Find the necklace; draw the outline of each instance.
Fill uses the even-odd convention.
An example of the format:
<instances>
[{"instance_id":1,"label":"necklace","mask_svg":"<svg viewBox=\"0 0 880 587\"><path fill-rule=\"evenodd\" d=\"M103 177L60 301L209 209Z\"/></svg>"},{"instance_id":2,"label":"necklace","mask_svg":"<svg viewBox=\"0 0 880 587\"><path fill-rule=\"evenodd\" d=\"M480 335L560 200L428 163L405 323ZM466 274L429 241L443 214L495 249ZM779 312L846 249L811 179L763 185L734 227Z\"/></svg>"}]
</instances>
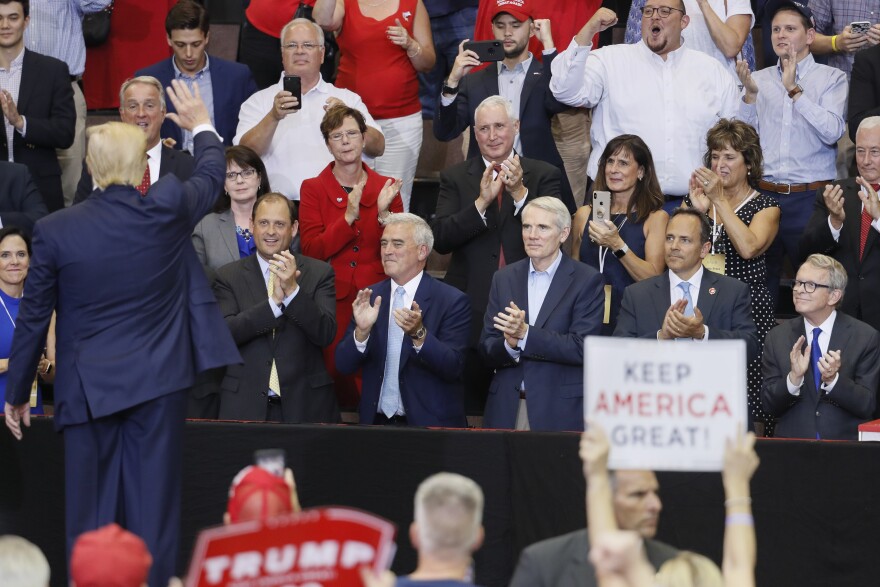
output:
<instances>
[{"instance_id":1,"label":"necklace","mask_svg":"<svg viewBox=\"0 0 880 587\"><path fill-rule=\"evenodd\" d=\"M241 226L236 226L236 233L244 238L245 242L250 242L251 238L252 238L252 234L249 229L240 227Z\"/></svg>"}]
</instances>

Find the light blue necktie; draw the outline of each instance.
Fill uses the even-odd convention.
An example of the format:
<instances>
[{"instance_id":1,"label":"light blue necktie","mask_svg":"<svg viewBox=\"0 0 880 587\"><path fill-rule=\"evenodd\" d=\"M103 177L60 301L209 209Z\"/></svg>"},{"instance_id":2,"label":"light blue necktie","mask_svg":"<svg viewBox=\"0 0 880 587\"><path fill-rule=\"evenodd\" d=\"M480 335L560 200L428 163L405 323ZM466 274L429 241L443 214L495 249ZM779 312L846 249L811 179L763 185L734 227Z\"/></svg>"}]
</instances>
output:
<instances>
[{"instance_id":1,"label":"light blue necktie","mask_svg":"<svg viewBox=\"0 0 880 587\"><path fill-rule=\"evenodd\" d=\"M391 418L396 414L400 405L399 373L400 357L403 339L403 331L394 320L392 312L403 307L405 290L402 286L398 286L395 291L391 311L387 341L385 369L382 388L380 394L380 410L386 417Z\"/></svg>"},{"instance_id":2,"label":"light blue necktie","mask_svg":"<svg viewBox=\"0 0 880 587\"><path fill-rule=\"evenodd\" d=\"M687 304L683 313L685 317L690 317L694 316L694 308L693 301L691 297L690 290L691 284L687 281L679 283L677 287L681 289L683 293L683 299L686 299Z\"/></svg>"}]
</instances>

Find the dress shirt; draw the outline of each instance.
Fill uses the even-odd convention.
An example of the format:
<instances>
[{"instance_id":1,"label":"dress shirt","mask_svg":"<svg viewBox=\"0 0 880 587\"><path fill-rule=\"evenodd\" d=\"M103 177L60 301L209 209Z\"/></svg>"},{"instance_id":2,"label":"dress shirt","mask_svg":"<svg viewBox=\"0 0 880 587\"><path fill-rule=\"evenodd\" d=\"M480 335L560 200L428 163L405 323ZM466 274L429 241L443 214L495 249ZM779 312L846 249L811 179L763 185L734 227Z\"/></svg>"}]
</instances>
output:
<instances>
[{"instance_id":1,"label":"dress shirt","mask_svg":"<svg viewBox=\"0 0 880 587\"><path fill-rule=\"evenodd\" d=\"M182 72L178 67L176 63L176 59L172 57L172 63L174 74L174 78L185 83L192 90L193 84L197 84L203 101L208 111L212 124L216 122L214 111L212 81L210 67L210 59L207 53L205 53L206 62L204 67L200 71L193 75L188 75ZM194 148L193 143L193 135L187 129L181 129L182 133L182 149L192 153Z\"/></svg>"},{"instance_id":2,"label":"dress shirt","mask_svg":"<svg viewBox=\"0 0 880 587\"><path fill-rule=\"evenodd\" d=\"M836 317L836 310L834 310L824 322L817 326L813 325L804 317L804 323L806 342L811 344L813 328L819 327L821 330L819 337L819 344L822 357L828 352L831 334ZM806 376L812 377L812 364L810 364L804 377L798 385L794 385L789 378L790 374L786 377L786 381L788 392L794 396L799 396ZM830 392L839 380L839 372L830 384L821 383L820 387L826 394Z\"/></svg>"},{"instance_id":3,"label":"dress shirt","mask_svg":"<svg viewBox=\"0 0 880 587\"><path fill-rule=\"evenodd\" d=\"M425 272L420 270L419 274L402 286L405 290L403 304L403 308L411 308L420 283ZM396 325L391 309L393 297L397 288L401 286L392 278L389 299L382 302L388 307L388 330ZM359 352L364 353L369 339L369 334L363 342L358 341L353 332L355 346ZM422 346L413 346L418 353L424 345L424 340ZM380 308L380 317L382 312Z\"/></svg>"},{"instance_id":4,"label":"dress shirt","mask_svg":"<svg viewBox=\"0 0 880 587\"><path fill-rule=\"evenodd\" d=\"M704 267L701 265L697 271L690 279L686 280L690 285L691 300L695 309L699 308L698 304L702 279L704 272ZM668 271L670 286L670 301L674 303L684 298L684 292L677 286L685 281L671 270ZM709 338L709 327L704 324L704 335L702 339L692 339L698 342L707 342Z\"/></svg>"},{"instance_id":5,"label":"dress shirt","mask_svg":"<svg viewBox=\"0 0 880 587\"><path fill-rule=\"evenodd\" d=\"M644 42L633 45L613 45L593 50L591 45L580 47L574 40L553 62L550 88L557 100L570 106L595 108L590 132L592 148L587 171L590 177L595 178L599 159L608 141L621 134L629 133L641 136L651 150L661 188L666 195L681 196L688 194L688 183L694 169L702 165L706 132L721 118L735 118L738 109L739 93L734 79L719 62L705 54L683 46L667 54L665 60L651 51Z\"/></svg>"},{"instance_id":6,"label":"dress shirt","mask_svg":"<svg viewBox=\"0 0 880 587\"><path fill-rule=\"evenodd\" d=\"M830 214L827 219L827 222L832 236L836 242L839 242L842 226L841 230L835 229L832 224ZM880 219L873 219L871 223L872 228L878 232L880 232ZM864 211L864 203L862 203L860 209L862 211ZM862 222L859 218L858 220L851 220L854 222ZM864 188L860 191L864 192ZM880 194L878 194L878 198L880 198Z\"/></svg>"},{"instance_id":7,"label":"dress shirt","mask_svg":"<svg viewBox=\"0 0 880 587\"><path fill-rule=\"evenodd\" d=\"M537 271L531 260L529 261L528 296L527 321L530 326L534 324L542 306L562 259L562 253L557 250L557 256L546 271ZM518 362L522 351L526 348L528 333L528 328L525 334L518 344L517 348L510 347L505 339L504 346L510 356Z\"/></svg>"},{"instance_id":8,"label":"dress shirt","mask_svg":"<svg viewBox=\"0 0 880 587\"><path fill-rule=\"evenodd\" d=\"M23 68L23 62L24 48L18 55L13 59L8 70L0 67L0 88L9 92L17 105L18 102L20 85ZM14 161L13 156L13 141L15 129L1 113L0 117L4 124L4 129L6 134L8 151L7 156L8 161ZM24 125L18 133L24 137L26 129Z\"/></svg>"},{"instance_id":9,"label":"dress shirt","mask_svg":"<svg viewBox=\"0 0 880 587\"><path fill-rule=\"evenodd\" d=\"M72 76L82 76L86 61L86 49L83 37L82 22L84 14L99 12L111 4L111 0L30 0L29 22L24 34L25 45L27 49L62 60L66 63Z\"/></svg>"},{"instance_id":10,"label":"dress shirt","mask_svg":"<svg viewBox=\"0 0 880 587\"><path fill-rule=\"evenodd\" d=\"M525 204L528 197L528 190L526 187L526 193L519 202L514 201L514 216L518 215L520 211ZM488 167L492 165L492 163L484 157L482 157L485 166ZM512 151L504 160L512 159L512 158L516 152ZM485 214L481 212L480 214L484 224L487 222ZM497 178L498 172L493 169L493 181ZM502 191L507 187L502 186Z\"/></svg>"},{"instance_id":11,"label":"dress shirt","mask_svg":"<svg viewBox=\"0 0 880 587\"><path fill-rule=\"evenodd\" d=\"M279 318L282 314L283 311L282 306L288 306L296 296L300 289L299 284L292 292L284 298L280 306L274 301L271 296L268 296L269 305L275 318ZM257 253L257 258L266 286L266 290L268 293L268 284L270 276L269 263L261 256Z\"/></svg>"},{"instance_id":12,"label":"dress shirt","mask_svg":"<svg viewBox=\"0 0 880 587\"><path fill-rule=\"evenodd\" d=\"M162 144L161 139L151 148L147 150L147 162L150 173L150 185L158 181L161 166Z\"/></svg>"},{"instance_id":13,"label":"dress shirt","mask_svg":"<svg viewBox=\"0 0 880 587\"><path fill-rule=\"evenodd\" d=\"M519 63L512 68L508 68L503 61L497 63L499 95L512 103L514 113L518 119L521 111L521 96L522 90L528 69L532 63L533 57L532 53L528 51L528 58ZM522 152L522 147L519 133L517 133L514 142L514 149L518 152Z\"/></svg>"},{"instance_id":14,"label":"dress shirt","mask_svg":"<svg viewBox=\"0 0 880 587\"><path fill-rule=\"evenodd\" d=\"M764 179L777 183L807 183L836 178L837 142L844 133L848 88L846 77L839 69L816 63L810 53L796 65L796 82L804 89L796 101L791 99L782 82L782 70L778 64L751 74L759 89L755 104L747 104L741 100L739 118L755 127L759 132L764 159Z\"/></svg>"},{"instance_id":15,"label":"dress shirt","mask_svg":"<svg viewBox=\"0 0 880 587\"><path fill-rule=\"evenodd\" d=\"M324 106L329 97L338 98L348 106L359 110L364 116L367 125L381 133L380 128L371 116L361 98L350 90L338 88L320 78L316 86L303 95L301 110L288 115L279 122L269 146L261 157L274 190L294 200L299 200L300 185L304 180L317 176L333 160L320 131L320 125L325 113ZM238 146L243 135L253 128L272 110L275 96L283 89L283 72L277 84L257 92L242 105L236 135L232 142ZM363 161L372 167L373 159L363 154Z\"/></svg>"},{"instance_id":16,"label":"dress shirt","mask_svg":"<svg viewBox=\"0 0 880 587\"><path fill-rule=\"evenodd\" d=\"M819 33L830 36L840 34L846 26L856 21L869 21L873 24L877 23L880 16L880 0L809 0L808 5L812 11L816 23L815 30ZM849 80L852 68L854 53L835 52L827 56L827 64L844 72Z\"/></svg>"},{"instance_id":17,"label":"dress shirt","mask_svg":"<svg viewBox=\"0 0 880 587\"><path fill-rule=\"evenodd\" d=\"M699 51L711 56L719 62L732 76L739 83L735 68L735 59L726 57L712 38L702 12L696 0L683 0L690 21L687 27L681 33L687 44L688 48ZM755 20L749 0L708 0L709 5L722 22L726 22L731 16L746 15L750 18L749 30L753 28Z\"/></svg>"}]
</instances>

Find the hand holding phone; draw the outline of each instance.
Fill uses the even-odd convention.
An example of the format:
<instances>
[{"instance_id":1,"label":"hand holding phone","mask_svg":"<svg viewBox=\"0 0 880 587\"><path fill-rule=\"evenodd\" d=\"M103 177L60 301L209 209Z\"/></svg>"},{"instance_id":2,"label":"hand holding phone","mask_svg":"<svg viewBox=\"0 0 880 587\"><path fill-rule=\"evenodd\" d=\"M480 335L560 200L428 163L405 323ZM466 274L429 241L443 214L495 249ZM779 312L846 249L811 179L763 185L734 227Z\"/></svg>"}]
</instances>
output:
<instances>
[{"instance_id":1,"label":"hand holding phone","mask_svg":"<svg viewBox=\"0 0 880 587\"><path fill-rule=\"evenodd\" d=\"M297 100L297 105L289 108L293 110L300 110L302 101L301 80L300 76L293 75L289 76L285 75L283 79L283 90L291 93Z\"/></svg>"},{"instance_id":2,"label":"hand holding phone","mask_svg":"<svg viewBox=\"0 0 880 587\"><path fill-rule=\"evenodd\" d=\"M609 191L593 191L592 215L592 219L597 222L603 222L610 219L610 212L609 214L611 194Z\"/></svg>"},{"instance_id":3,"label":"hand holding phone","mask_svg":"<svg viewBox=\"0 0 880 587\"><path fill-rule=\"evenodd\" d=\"M489 40L485 41L475 41L464 43L464 50L470 50L476 53L481 62L496 62L504 60L504 53L501 41L495 40Z\"/></svg>"}]
</instances>

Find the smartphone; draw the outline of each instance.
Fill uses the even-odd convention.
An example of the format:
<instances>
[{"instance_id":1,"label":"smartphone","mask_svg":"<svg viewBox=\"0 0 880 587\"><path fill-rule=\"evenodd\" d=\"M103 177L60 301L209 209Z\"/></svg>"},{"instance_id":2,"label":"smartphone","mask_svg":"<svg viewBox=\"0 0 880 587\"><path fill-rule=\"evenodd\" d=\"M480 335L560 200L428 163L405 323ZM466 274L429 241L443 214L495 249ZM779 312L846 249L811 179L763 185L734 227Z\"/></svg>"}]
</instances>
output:
<instances>
[{"instance_id":1,"label":"smartphone","mask_svg":"<svg viewBox=\"0 0 880 587\"><path fill-rule=\"evenodd\" d=\"M284 449L262 449L254 452L254 464L279 477L284 477L286 455Z\"/></svg>"},{"instance_id":2,"label":"smartphone","mask_svg":"<svg viewBox=\"0 0 880 587\"><path fill-rule=\"evenodd\" d=\"M504 60L504 54L501 41L495 40L489 40L485 41L477 41L469 42L464 45L464 49L474 51L481 62L496 62Z\"/></svg>"},{"instance_id":3,"label":"smartphone","mask_svg":"<svg viewBox=\"0 0 880 587\"><path fill-rule=\"evenodd\" d=\"M610 220L609 210L611 197L610 191L593 191L592 216L593 220L598 221Z\"/></svg>"},{"instance_id":4,"label":"smartphone","mask_svg":"<svg viewBox=\"0 0 880 587\"><path fill-rule=\"evenodd\" d=\"M288 76L286 75L283 79L283 90L290 92L298 101L298 105L292 108L294 110L300 110L302 101L301 78L295 75Z\"/></svg>"},{"instance_id":5,"label":"smartphone","mask_svg":"<svg viewBox=\"0 0 880 587\"><path fill-rule=\"evenodd\" d=\"M872 26L870 21L857 21L851 23L851 30L853 34L866 34Z\"/></svg>"}]
</instances>

